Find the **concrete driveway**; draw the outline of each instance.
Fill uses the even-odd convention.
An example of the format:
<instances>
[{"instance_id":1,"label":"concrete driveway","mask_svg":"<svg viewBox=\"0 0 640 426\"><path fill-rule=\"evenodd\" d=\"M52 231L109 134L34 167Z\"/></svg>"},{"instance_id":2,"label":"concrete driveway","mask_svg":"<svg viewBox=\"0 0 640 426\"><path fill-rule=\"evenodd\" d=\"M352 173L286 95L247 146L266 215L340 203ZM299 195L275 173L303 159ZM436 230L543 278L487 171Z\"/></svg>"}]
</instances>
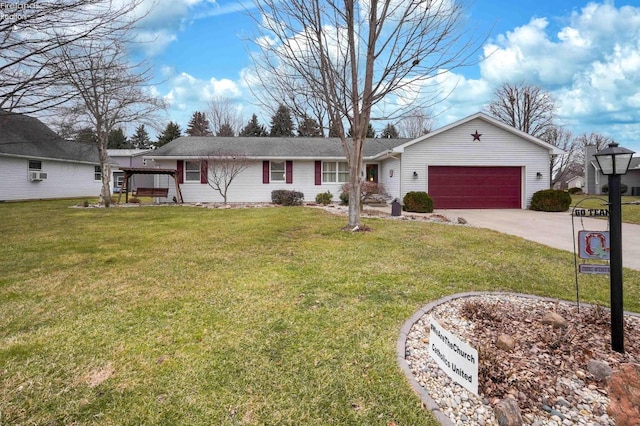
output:
<instances>
[{"instance_id":1,"label":"concrete driveway","mask_svg":"<svg viewBox=\"0 0 640 426\"><path fill-rule=\"evenodd\" d=\"M490 229L503 233L517 236L549 246L573 252L574 248L573 238L572 217L569 212L557 213L542 212L527 210L505 209L503 210L437 210L433 213L441 214L451 219L462 217L472 226ZM624 267L640 270L640 225L623 224L622 229L623 263ZM575 226L575 232L576 238L579 230L603 231L608 229L608 220L585 217L575 217L573 221Z\"/></svg>"}]
</instances>

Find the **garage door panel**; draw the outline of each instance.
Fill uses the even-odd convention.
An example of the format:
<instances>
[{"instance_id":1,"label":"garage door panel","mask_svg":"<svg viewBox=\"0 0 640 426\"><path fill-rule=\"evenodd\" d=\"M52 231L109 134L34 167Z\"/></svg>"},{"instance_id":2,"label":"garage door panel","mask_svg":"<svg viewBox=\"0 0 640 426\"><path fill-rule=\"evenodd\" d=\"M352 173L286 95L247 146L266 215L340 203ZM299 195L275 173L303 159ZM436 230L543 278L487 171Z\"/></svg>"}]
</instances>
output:
<instances>
[{"instance_id":1,"label":"garage door panel","mask_svg":"<svg viewBox=\"0 0 640 426\"><path fill-rule=\"evenodd\" d=\"M521 208L521 167L485 167L429 166L428 172L429 176L429 186L428 191L434 201L434 207L439 209L448 208Z\"/></svg>"}]
</instances>

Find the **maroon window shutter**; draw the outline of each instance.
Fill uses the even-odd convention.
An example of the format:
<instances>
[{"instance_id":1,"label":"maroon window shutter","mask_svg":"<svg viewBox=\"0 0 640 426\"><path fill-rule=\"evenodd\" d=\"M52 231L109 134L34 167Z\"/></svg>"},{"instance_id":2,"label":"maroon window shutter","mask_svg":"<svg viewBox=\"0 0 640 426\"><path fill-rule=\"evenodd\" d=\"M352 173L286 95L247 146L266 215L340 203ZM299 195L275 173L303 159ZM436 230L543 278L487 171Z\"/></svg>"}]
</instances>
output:
<instances>
[{"instance_id":1,"label":"maroon window shutter","mask_svg":"<svg viewBox=\"0 0 640 426\"><path fill-rule=\"evenodd\" d=\"M268 184L270 181L270 162L268 161L263 161L263 184Z\"/></svg>"},{"instance_id":2,"label":"maroon window shutter","mask_svg":"<svg viewBox=\"0 0 640 426\"><path fill-rule=\"evenodd\" d=\"M177 173L177 178L178 184L182 184L184 181L184 161L182 160L177 160L177 165L176 169Z\"/></svg>"},{"instance_id":3,"label":"maroon window shutter","mask_svg":"<svg viewBox=\"0 0 640 426\"><path fill-rule=\"evenodd\" d=\"M322 181L322 162L320 161L315 161L315 185L321 185Z\"/></svg>"},{"instance_id":4,"label":"maroon window shutter","mask_svg":"<svg viewBox=\"0 0 640 426\"><path fill-rule=\"evenodd\" d=\"M200 179L201 184L207 184L208 182L208 161L206 160L202 160L200 164L200 170L201 174Z\"/></svg>"},{"instance_id":5,"label":"maroon window shutter","mask_svg":"<svg viewBox=\"0 0 640 426\"><path fill-rule=\"evenodd\" d=\"M291 161L286 161L286 172L285 174L286 184L292 184L293 182L293 162Z\"/></svg>"}]
</instances>

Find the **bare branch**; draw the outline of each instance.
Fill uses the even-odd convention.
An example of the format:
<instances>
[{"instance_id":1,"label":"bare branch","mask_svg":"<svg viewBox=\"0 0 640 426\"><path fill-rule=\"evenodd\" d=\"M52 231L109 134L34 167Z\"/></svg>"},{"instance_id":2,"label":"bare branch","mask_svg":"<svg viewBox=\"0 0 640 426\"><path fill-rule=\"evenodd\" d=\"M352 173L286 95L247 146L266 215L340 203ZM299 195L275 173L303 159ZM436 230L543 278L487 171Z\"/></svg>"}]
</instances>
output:
<instances>
[{"instance_id":1,"label":"bare branch","mask_svg":"<svg viewBox=\"0 0 640 426\"><path fill-rule=\"evenodd\" d=\"M102 180L101 202L108 206L110 202L110 165L107 153L109 133L118 126L138 122L154 123L154 113L165 106L163 102L152 95L145 87L152 77L150 69L142 64L130 65L124 49L120 42L107 40L102 42L84 40L79 44L68 44L57 52L61 60L54 64L54 72L68 88L69 92L74 95L60 110L63 114L72 113L80 123L95 130L99 155L103 171Z\"/></svg>"},{"instance_id":2,"label":"bare branch","mask_svg":"<svg viewBox=\"0 0 640 426\"><path fill-rule=\"evenodd\" d=\"M0 107L6 110L27 113L39 112L64 103L71 97L59 84L60 77L55 71L61 58L59 51L66 46L83 41L94 41L103 40L114 35L120 36L128 31L140 18L131 19L133 10L141 4L142 0L131 0L125 3L114 4L112 0L72 0L43 2L39 0L28 0L19 3L5 2L0 17L0 100Z\"/></svg>"},{"instance_id":3,"label":"bare branch","mask_svg":"<svg viewBox=\"0 0 640 426\"><path fill-rule=\"evenodd\" d=\"M255 20L260 26L260 37L255 38L257 49L253 54L255 69L249 86L263 86L253 92L268 105L284 103L295 111L304 111L306 116L315 116L303 106L306 99L313 99L326 113L319 122L331 129L330 134L340 137L349 166L350 180L349 227L359 226L360 183L362 172L362 153L370 120L386 120L398 118L417 107L427 108L439 101L437 84L432 83L439 74L458 67L473 64L478 46L463 25L464 12L459 2L436 0L372 0L365 2L350 0L254 0L257 13ZM393 103L395 108L384 108L387 103ZM346 129L352 130L348 138Z\"/></svg>"},{"instance_id":4,"label":"bare branch","mask_svg":"<svg viewBox=\"0 0 640 426\"><path fill-rule=\"evenodd\" d=\"M219 193L223 198L225 206L227 203L227 196L228 190L234 179L251 165L251 161L243 154L231 152L218 152L211 153L201 158L202 170L207 173L207 181L208 185Z\"/></svg>"},{"instance_id":5,"label":"bare branch","mask_svg":"<svg viewBox=\"0 0 640 426\"><path fill-rule=\"evenodd\" d=\"M234 136L238 135L243 125L243 119L237 108L229 98L216 97L212 100L209 103L207 114L210 123L211 129L216 136Z\"/></svg>"},{"instance_id":6,"label":"bare branch","mask_svg":"<svg viewBox=\"0 0 640 426\"><path fill-rule=\"evenodd\" d=\"M541 137L548 128L552 127L555 116L555 101L550 93L543 90L539 87L526 85L523 83L513 85L506 83L495 91L494 95L494 99L488 107L489 112L499 120L535 137Z\"/></svg>"}]
</instances>

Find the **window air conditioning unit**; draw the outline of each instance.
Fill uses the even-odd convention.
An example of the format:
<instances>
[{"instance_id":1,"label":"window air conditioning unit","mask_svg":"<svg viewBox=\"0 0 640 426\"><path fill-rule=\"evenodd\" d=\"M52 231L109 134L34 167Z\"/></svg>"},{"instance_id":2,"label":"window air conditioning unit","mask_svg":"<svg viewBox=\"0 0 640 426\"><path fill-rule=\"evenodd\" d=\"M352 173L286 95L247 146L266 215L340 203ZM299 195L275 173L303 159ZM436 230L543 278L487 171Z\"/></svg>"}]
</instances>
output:
<instances>
[{"instance_id":1,"label":"window air conditioning unit","mask_svg":"<svg viewBox=\"0 0 640 426\"><path fill-rule=\"evenodd\" d=\"M30 171L29 174L29 180L32 181L39 181L46 180L47 178L47 173L43 172L34 171Z\"/></svg>"}]
</instances>

